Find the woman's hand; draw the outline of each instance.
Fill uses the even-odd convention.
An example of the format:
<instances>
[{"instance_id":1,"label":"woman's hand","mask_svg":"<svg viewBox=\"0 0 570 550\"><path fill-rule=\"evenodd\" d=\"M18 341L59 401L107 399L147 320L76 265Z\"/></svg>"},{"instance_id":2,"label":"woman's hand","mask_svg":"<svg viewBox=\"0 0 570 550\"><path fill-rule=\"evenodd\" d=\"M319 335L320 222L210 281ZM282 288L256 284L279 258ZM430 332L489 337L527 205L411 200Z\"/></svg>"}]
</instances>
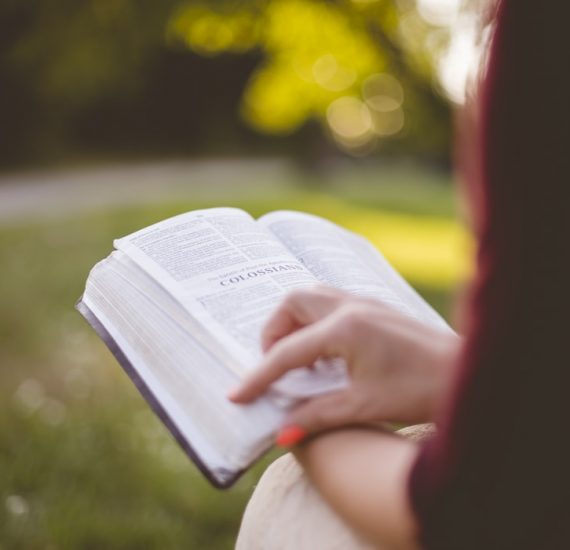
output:
<instances>
[{"instance_id":1,"label":"woman's hand","mask_svg":"<svg viewBox=\"0 0 570 550\"><path fill-rule=\"evenodd\" d=\"M402 314L377 301L360 298L327 287L318 287L310 290L296 290L288 296L269 321L263 332L263 347L266 354L258 370L230 395L230 399L238 404L250 402L266 391L272 383L290 370L310 365L320 358L343 357L348 365L351 382L347 389L311 399L296 407L287 418L285 426L297 426L310 433L347 425L376 424L387 421L414 423L432 421L449 382L451 368L460 339L455 334L436 330Z\"/></svg>"}]
</instances>

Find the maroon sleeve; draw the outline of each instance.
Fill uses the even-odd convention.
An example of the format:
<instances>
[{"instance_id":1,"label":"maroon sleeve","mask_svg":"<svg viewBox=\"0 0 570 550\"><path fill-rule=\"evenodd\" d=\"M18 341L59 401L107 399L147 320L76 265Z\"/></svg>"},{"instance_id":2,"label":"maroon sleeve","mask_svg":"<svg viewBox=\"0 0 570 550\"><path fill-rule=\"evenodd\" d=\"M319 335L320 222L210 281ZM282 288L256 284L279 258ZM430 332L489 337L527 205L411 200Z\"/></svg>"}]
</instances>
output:
<instances>
[{"instance_id":1,"label":"maroon sleeve","mask_svg":"<svg viewBox=\"0 0 570 550\"><path fill-rule=\"evenodd\" d=\"M536 349L533 335L520 333L518 342L509 341L516 351L509 363L492 359L459 385L448 421L443 421L437 435L422 447L409 479L409 494L419 529L418 537L425 550L463 550L502 549L509 550L570 549L570 446L567 440L567 428L570 417L570 364L555 344L561 342L562 331L554 331L551 349ZM548 341L545 333L537 338Z\"/></svg>"},{"instance_id":2,"label":"maroon sleeve","mask_svg":"<svg viewBox=\"0 0 570 550\"><path fill-rule=\"evenodd\" d=\"M530 0L500 0L494 35L481 93L481 125L477 163L481 168L471 186L477 188L475 209L478 239L477 279L468 308L470 319L457 383L447 403L436 437L421 449L409 481L410 499L416 514L421 542L426 550L560 550L570 548L570 445L567 438L570 419L570 254L568 244L570 233L570 48L568 44L568 4L564 2L537 2Z\"/></svg>"}]
</instances>

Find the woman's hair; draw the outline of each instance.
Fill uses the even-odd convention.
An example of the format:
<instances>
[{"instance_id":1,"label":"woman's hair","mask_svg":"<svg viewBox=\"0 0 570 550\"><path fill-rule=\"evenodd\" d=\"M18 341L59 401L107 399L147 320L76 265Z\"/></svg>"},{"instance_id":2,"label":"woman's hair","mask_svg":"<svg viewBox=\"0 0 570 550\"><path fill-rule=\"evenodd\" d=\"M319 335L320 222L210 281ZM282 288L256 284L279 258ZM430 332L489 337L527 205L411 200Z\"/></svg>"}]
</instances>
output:
<instances>
[{"instance_id":1,"label":"woman's hair","mask_svg":"<svg viewBox=\"0 0 570 550\"><path fill-rule=\"evenodd\" d=\"M467 162L478 240L477 275L469 302L466 340L455 390L449 400L437 437L424 448L411 476L411 495L425 548L448 549L557 549L570 547L570 525L568 507L570 496L570 442L566 441L570 420L570 201L570 84L570 31L564 2L536 2L528 0L501 0L498 7L488 63L479 94L478 125L469 150L462 153Z\"/></svg>"}]
</instances>

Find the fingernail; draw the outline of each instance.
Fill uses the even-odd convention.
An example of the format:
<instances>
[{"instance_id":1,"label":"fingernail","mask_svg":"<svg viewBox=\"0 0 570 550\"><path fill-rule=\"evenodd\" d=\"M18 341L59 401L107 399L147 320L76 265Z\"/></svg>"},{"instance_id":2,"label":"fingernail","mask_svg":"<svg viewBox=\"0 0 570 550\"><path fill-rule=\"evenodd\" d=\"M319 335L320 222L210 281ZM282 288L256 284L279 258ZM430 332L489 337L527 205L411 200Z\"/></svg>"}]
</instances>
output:
<instances>
[{"instance_id":1,"label":"fingernail","mask_svg":"<svg viewBox=\"0 0 570 550\"><path fill-rule=\"evenodd\" d=\"M239 394L239 387L233 387L227 394L227 398L231 401L235 401Z\"/></svg>"},{"instance_id":2,"label":"fingernail","mask_svg":"<svg viewBox=\"0 0 570 550\"><path fill-rule=\"evenodd\" d=\"M294 425L283 428L278 434L276 438L275 443L278 447L288 448L293 446L299 443L306 438L307 434L306 430L299 426Z\"/></svg>"}]
</instances>

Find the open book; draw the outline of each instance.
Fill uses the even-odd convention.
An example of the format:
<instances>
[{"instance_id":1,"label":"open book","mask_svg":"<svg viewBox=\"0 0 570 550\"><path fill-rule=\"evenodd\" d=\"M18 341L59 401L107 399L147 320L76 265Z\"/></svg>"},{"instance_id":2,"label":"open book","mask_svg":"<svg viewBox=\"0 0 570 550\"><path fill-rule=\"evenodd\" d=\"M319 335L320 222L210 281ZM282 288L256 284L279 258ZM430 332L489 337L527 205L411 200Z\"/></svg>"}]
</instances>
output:
<instances>
[{"instance_id":1,"label":"open book","mask_svg":"<svg viewBox=\"0 0 570 550\"><path fill-rule=\"evenodd\" d=\"M312 368L289 373L265 396L248 406L232 404L225 396L261 359L260 333L265 321L289 290L325 283L361 296L375 298L419 320L450 330L444 320L415 292L368 241L322 218L297 212L277 211L255 220L246 212L235 208L215 208L181 214L114 241L114 251L91 270L84 293L77 306L117 358L146 399L207 478L217 487L229 487L253 462L269 449L288 408L303 398L342 388L347 382L345 366L341 361L321 361Z\"/></svg>"}]
</instances>

